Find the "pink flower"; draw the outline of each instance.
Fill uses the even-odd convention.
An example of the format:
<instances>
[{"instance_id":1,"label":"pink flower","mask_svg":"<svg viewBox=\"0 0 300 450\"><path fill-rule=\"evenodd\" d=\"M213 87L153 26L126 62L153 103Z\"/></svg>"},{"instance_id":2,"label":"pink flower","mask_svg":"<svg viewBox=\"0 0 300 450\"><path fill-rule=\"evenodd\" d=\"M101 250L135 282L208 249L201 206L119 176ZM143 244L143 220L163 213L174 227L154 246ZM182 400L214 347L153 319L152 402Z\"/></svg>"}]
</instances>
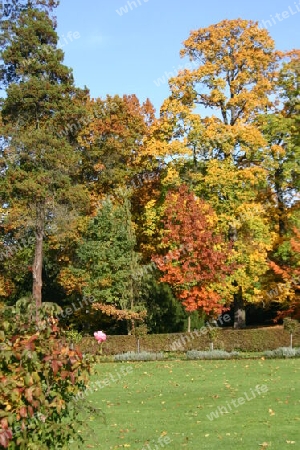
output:
<instances>
[{"instance_id":1,"label":"pink flower","mask_svg":"<svg viewBox=\"0 0 300 450\"><path fill-rule=\"evenodd\" d=\"M94 336L97 341L99 344L105 341L106 339L106 335L105 333L101 331L96 331L98 332L94 332Z\"/></svg>"}]
</instances>

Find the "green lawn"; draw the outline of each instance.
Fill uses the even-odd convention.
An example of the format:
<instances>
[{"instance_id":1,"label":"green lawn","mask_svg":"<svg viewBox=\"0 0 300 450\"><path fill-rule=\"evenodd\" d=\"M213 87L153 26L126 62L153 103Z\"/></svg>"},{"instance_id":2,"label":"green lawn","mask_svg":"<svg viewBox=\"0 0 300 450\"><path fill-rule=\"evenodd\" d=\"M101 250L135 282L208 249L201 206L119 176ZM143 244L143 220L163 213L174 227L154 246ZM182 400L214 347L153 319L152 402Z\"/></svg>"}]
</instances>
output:
<instances>
[{"instance_id":1,"label":"green lawn","mask_svg":"<svg viewBox=\"0 0 300 450\"><path fill-rule=\"evenodd\" d=\"M97 372L91 379L100 383L96 390L85 397L85 401L104 412L105 422L101 415L86 415L85 422L80 431L86 440L81 448L110 449L125 448L151 450L157 449L224 450L239 449L243 450L268 449L274 450L291 449L300 449L300 360L261 360L238 361L181 361L130 363L103 363L96 366ZM218 411L219 406L219 418L209 419L208 415L214 411ZM259 390L257 385L266 387Z\"/></svg>"}]
</instances>

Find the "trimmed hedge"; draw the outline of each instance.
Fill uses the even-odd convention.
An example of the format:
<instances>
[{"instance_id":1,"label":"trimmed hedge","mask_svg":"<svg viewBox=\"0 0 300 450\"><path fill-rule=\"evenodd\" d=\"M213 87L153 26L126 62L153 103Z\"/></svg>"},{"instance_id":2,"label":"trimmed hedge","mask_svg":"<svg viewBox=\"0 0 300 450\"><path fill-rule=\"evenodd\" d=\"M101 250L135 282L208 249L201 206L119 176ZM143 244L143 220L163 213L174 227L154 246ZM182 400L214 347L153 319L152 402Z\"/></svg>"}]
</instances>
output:
<instances>
[{"instance_id":1,"label":"trimmed hedge","mask_svg":"<svg viewBox=\"0 0 300 450\"><path fill-rule=\"evenodd\" d=\"M219 328L219 332L217 337L214 342L214 349L223 350L230 352L234 351L251 352L274 350L280 347L288 347L290 343L290 335L283 329L283 325L274 327L252 328L241 330L236 330L225 328ZM185 352L189 350L200 350L204 351L209 349L209 342L208 333L201 335L198 329L198 335L194 330L190 333L175 333L169 334L147 335L139 338L140 351L153 352ZM106 341L103 345L102 352L103 355L114 355L129 352L137 352L137 339L135 336L123 335L108 335ZM78 345L83 353L95 354L99 354L99 345L93 337L84 337ZM300 334L298 331L294 336L293 342L295 347L300 347Z\"/></svg>"}]
</instances>

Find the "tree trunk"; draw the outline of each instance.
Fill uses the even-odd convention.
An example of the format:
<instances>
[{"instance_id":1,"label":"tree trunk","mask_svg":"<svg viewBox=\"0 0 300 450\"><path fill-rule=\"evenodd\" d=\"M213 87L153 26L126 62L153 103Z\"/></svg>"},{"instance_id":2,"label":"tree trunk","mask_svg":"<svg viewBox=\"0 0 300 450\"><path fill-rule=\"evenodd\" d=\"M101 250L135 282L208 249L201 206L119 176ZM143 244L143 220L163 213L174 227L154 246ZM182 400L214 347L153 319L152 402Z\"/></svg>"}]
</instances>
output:
<instances>
[{"instance_id":1,"label":"tree trunk","mask_svg":"<svg viewBox=\"0 0 300 450\"><path fill-rule=\"evenodd\" d=\"M282 187L283 181L283 170L282 168L278 168L275 172L275 190L277 199L278 211L278 217L279 233L280 237L283 237L286 232L286 226L285 222L286 216L286 210L283 195L283 191Z\"/></svg>"},{"instance_id":2,"label":"tree trunk","mask_svg":"<svg viewBox=\"0 0 300 450\"><path fill-rule=\"evenodd\" d=\"M191 330L191 317L189 314L188 319L188 324L187 329L188 327L187 332L189 332L190 334Z\"/></svg>"},{"instance_id":3,"label":"tree trunk","mask_svg":"<svg viewBox=\"0 0 300 450\"><path fill-rule=\"evenodd\" d=\"M238 293L234 295L234 328L237 329L241 329L246 327L246 315L245 306L243 298L242 288L240 286L239 289Z\"/></svg>"},{"instance_id":4,"label":"tree trunk","mask_svg":"<svg viewBox=\"0 0 300 450\"><path fill-rule=\"evenodd\" d=\"M33 282L32 293L36 308L36 319L38 322L38 312L42 302L42 278L43 256L43 244L44 232L45 216L44 205L38 204L36 208L36 214L37 212L36 220L35 239L36 237L35 248L35 252L33 266L32 270L33 278Z\"/></svg>"}]
</instances>

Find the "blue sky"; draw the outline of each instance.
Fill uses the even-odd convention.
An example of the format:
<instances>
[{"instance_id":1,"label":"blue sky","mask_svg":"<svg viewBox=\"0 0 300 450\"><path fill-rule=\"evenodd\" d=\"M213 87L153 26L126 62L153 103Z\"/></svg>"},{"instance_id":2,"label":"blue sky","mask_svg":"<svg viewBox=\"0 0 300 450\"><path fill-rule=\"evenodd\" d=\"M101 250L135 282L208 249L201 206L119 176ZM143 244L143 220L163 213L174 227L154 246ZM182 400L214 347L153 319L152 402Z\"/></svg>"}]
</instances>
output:
<instances>
[{"instance_id":1,"label":"blue sky","mask_svg":"<svg viewBox=\"0 0 300 450\"><path fill-rule=\"evenodd\" d=\"M300 48L300 0L251 0L247 1L229 0L211 0L207 2L199 0L66 0L62 0L56 11L58 23L58 33L62 47L65 53L65 63L73 69L76 85L80 87L87 86L90 90L92 97L103 97L116 94L122 95L135 93L142 102L149 97L158 112L163 101L169 94L168 82L162 83L162 79L175 74L180 65L185 65L187 61L183 61L179 55L182 43L189 35L190 31L211 25L225 19L239 18L256 20L260 22L265 21L265 25L280 50Z\"/></svg>"}]
</instances>

